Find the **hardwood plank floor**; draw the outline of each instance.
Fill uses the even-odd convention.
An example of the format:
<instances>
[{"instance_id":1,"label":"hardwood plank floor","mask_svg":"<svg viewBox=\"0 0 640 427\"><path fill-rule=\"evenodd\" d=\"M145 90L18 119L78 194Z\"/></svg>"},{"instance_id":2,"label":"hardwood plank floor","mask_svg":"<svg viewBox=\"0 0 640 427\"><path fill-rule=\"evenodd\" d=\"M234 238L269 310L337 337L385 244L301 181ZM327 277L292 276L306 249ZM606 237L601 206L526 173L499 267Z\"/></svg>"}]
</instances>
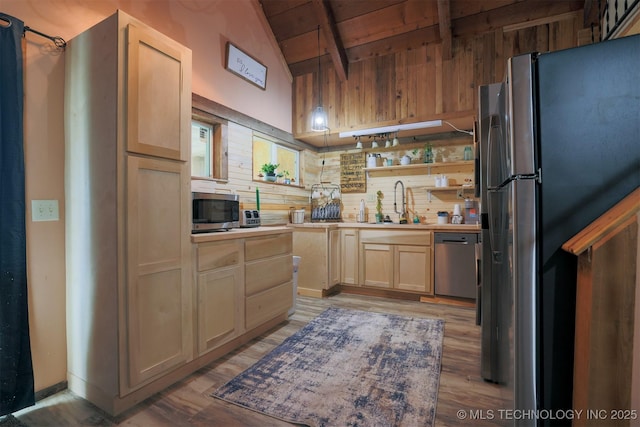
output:
<instances>
[{"instance_id":1,"label":"hardwood plank floor","mask_svg":"<svg viewBox=\"0 0 640 427\"><path fill-rule=\"evenodd\" d=\"M347 294L339 294L323 299L298 297L297 311L286 322L154 396L115 418L110 416L66 390L42 400L35 406L14 414L22 422L32 427L43 426L172 426L286 426L290 424L211 398L210 393L253 364L313 318L330 306L422 317L445 318L442 367L437 407L436 426L491 426L506 425L506 420L501 420L498 411L509 407L502 387L483 381L480 375L480 328L475 325L475 309L438 304ZM460 419L457 411L464 411L467 419ZM473 421L468 418L470 411L475 411Z\"/></svg>"}]
</instances>

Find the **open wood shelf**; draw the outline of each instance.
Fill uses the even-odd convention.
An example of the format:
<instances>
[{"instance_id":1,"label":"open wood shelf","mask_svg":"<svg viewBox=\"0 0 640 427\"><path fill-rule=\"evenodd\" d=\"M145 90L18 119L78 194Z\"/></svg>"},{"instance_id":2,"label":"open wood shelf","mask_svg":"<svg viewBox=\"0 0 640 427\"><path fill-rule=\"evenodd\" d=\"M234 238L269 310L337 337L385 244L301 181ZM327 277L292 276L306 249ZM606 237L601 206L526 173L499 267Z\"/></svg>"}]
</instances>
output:
<instances>
[{"instance_id":1,"label":"open wood shelf","mask_svg":"<svg viewBox=\"0 0 640 427\"><path fill-rule=\"evenodd\" d=\"M362 169L369 173L374 172L381 171L392 171L405 170L405 171L421 169L427 169L429 174L431 168L447 167L466 166L473 166L475 162L472 159L467 161L438 162L434 163L426 163L403 165L384 166L374 167L366 167Z\"/></svg>"}]
</instances>

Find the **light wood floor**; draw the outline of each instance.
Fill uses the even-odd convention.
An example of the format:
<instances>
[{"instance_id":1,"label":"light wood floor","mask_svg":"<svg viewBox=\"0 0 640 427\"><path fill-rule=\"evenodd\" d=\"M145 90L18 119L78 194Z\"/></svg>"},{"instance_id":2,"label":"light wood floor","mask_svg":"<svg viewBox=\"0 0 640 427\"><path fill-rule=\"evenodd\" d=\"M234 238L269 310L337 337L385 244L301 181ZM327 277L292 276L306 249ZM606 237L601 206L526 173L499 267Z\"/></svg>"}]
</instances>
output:
<instances>
[{"instance_id":1,"label":"light wood floor","mask_svg":"<svg viewBox=\"0 0 640 427\"><path fill-rule=\"evenodd\" d=\"M499 417L499 409L508 408L502 387L482 381L479 368L480 352L480 328L475 325L475 309L469 308L384 298L344 294L340 294L322 299L298 297L297 311L283 324L128 411L116 418L111 417L66 390L38 402L36 406L14 414L21 421L30 426L192 426L285 426L289 424L225 403L209 396L213 391L250 366L313 318L330 306L399 314L441 318L445 319L445 330L441 376L437 406L436 426L492 426L505 424ZM459 419L458 410L469 416L471 410L476 418L494 418L493 420Z\"/></svg>"}]
</instances>

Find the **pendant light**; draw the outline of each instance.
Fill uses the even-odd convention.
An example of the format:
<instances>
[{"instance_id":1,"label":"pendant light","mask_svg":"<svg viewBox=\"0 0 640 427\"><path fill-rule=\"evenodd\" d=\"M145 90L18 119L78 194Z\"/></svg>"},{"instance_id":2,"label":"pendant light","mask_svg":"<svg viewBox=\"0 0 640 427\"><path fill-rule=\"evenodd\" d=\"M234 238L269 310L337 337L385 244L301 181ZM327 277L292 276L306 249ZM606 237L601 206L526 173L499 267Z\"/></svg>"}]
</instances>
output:
<instances>
[{"instance_id":1,"label":"pendant light","mask_svg":"<svg viewBox=\"0 0 640 427\"><path fill-rule=\"evenodd\" d=\"M318 54L318 87L319 105L313 110L311 118L311 127L313 131L324 131L328 130L328 119L327 114L322 105L321 75L320 54L320 26L318 26L317 32Z\"/></svg>"}]
</instances>

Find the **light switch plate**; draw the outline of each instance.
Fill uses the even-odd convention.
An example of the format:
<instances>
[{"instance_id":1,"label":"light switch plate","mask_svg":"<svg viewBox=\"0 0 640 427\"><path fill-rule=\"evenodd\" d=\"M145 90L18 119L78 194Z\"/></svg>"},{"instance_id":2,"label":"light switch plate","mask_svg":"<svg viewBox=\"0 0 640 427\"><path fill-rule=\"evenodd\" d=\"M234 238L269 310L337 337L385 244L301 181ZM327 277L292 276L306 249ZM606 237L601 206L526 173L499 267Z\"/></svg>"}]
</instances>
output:
<instances>
[{"instance_id":1,"label":"light switch plate","mask_svg":"<svg viewBox=\"0 0 640 427\"><path fill-rule=\"evenodd\" d=\"M59 211L58 200L32 200L32 221L36 222L43 221L59 221Z\"/></svg>"}]
</instances>

